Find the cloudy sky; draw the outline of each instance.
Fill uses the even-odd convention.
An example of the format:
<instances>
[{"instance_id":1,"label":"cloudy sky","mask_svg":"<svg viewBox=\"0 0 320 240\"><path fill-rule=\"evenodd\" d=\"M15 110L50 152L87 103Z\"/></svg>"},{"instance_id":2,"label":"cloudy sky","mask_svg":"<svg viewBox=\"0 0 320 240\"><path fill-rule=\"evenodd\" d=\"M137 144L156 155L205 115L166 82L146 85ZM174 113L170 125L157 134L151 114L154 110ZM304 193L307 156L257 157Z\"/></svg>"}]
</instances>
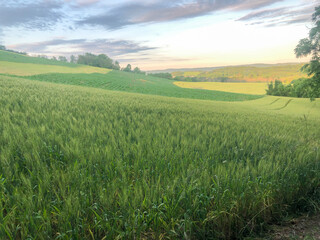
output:
<instances>
[{"instance_id":1,"label":"cloudy sky","mask_svg":"<svg viewBox=\"0 0 320 240\"><path fill-rule=\"evenodd\" d=\"M0 43L8 48L27 52L31 55L44 54L50 56L81 54L86 52L99 53L104 53L116 60L123 66L130 62L133 66L138 66L144 70L192 67L206 67L258 63L303 62L307 59L296 59L293 52L295 47L300 39L306 37L311 26L311 16L315 7L319 2L312 0L119 0L115 1L107 0L0 0Z\"/></svg>"}]
</instances>

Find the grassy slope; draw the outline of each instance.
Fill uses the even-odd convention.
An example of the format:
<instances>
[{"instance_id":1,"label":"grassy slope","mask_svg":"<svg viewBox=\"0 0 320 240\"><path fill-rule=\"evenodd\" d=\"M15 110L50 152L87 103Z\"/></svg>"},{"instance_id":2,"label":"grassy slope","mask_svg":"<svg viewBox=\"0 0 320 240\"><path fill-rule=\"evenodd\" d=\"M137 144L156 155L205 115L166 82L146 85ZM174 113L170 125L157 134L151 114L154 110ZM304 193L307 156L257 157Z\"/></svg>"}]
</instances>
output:
<instances>
[{"instance_id":1,"label":"grassy slope","mask_svg":"<svg viewBox=\"0 0 320 240\"><path fill-rule=\"evenodd\" d=\"M200 77L211 79L217 78L226 77L237 80L244 80L250 82L265 82L269 81L280 80L287 83L299 78L306 77L308 76L300 71L303 64L287 64L289 65L270 66L260 67L250 66L228 67L221 68L206 72L179 72L171 73L175 76L196 77L202 78Z\"/></svg>"},{"instance_id":2,"label":"grassy slope","mask_svg":"<svg viewBox=\"0 0 320 240\"><path fill-rule=\"evenodd\" d=\"M0 50L0 61L10 62L21 63L28 63L35 64L59 66L75 67L79 66L77 64L73 64L59 61L56 61L48 59L36 57L32 57L15 53L10 52L6 51Z\"/></svg>"},{"instance_id":3,"label":"grassy slope","mask_svg":"<svg viewBox=\"0 0 320 240\"><path fill-rule=\"evenodd\" d=\"M30 79L41 81L60 83L75 85L87 86L112 90L149 94L174 97L198 99L218 100L229 101L239 101L256 99L262 97L255 95L237 94L217 91L182 89L174 85L172 81L165 79L150 77L143 75L129 73L118 71L111 71L108 69L97 68L93 67L66 63L40 58L36 58L3 51L0 51L0 73L18 76L26 76ZM101 73L99 74L89 74L91 73Z\"/></svg>"},{"instance_id":4,"label":"grassy slope","mask_svg":"<svg viewBox=\"0 0 320 240\"><path fill-rule=\"evenodd\" d=\"M107 73L112 70L74 64L68 63L41 58L36 57L32 57L0 50L0 74L10 74L20 76L28 76L37 74L52 73Z\"/></svg>"},{"instance_id":5,"label":"grassy slope","mask_svg":"<svg viewBox=\"0 0 320 240\"><path fill-rule=\"evenodd\" d=\"M308 207L308 200L317 188L320 180L319 147L319 123L320 107L317 101L312 103L302 99L295 99L288 104L288 98L266 97L258 100L234 103L171 98L47 83L0 76L0 238L24 239L28 238L60 238L131 239L135 238L208 239L241 237L264 227L266 223L282 216Z\"/></svg>"},{"instance_id":6,"label":"grassy slope","mask_svg":"<svg viewBox=\"0 0 320 240\"><path fill-rule=\"evenodd\" d=\"M49 65L29 63L2 62L0 60L0 73L5 74L9 74L19 76L29 76L38 74L53 73L100 73L102 74L110 72L112 70L100 68L88 66L79 65L70 67L70 66Z\"/></svg>"},{"instance_id":7,"label":"grassy slope","mask_svg":"<svg viewBox=\"0 0 320 240\"><path fill-rule=\"evenodd\" d=\"M176 81L178 82L174 82L174 84L180 87L185 88L198 89L202 89L220 91L237 93L262 95L266 94L267 84L265 83L238 83L216 82L188 82Z\"/></svg>"},{"instance_id":8,"label":"grassy slope","mask_svg":"<svg viewBox=\"0 0 320 240\"><path fill-rule=\"evenodd\" d=\"M262 96L254 95L231 93L216 91L192 89L187 89L181 88L173 84L174 82L170 80L158 78L137 74L128 73L120 71L113 71L106 74L48 74L32 76L28 79L49 82L60 83L93 87L121 91L156 95L183 98L229 101L238 101L258 99Z\"/></svg>"}]
</instances>

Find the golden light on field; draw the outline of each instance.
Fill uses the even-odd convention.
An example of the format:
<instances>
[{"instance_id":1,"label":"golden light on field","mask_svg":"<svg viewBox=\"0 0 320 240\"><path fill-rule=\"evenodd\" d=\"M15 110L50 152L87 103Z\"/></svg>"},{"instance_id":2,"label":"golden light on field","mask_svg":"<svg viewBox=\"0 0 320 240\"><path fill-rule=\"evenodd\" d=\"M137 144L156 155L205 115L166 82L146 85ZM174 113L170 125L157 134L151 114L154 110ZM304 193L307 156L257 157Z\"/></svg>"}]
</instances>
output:
<instances>
[{"instance_id":1,"label":"golden light on field","mask_svg":"<svg viewBox=\"0 0 320 240\"><path fill-rule=\"evenodd\" d=\"M236 93L251 94L263 95L266 93L267 85L266 83L235 83L215 82L174 82L174 84L180 87L184 88L201 89L212 90L228 92Z\"/></svg>"},{"instance_id":2,"label":"golden light on field","mask_svg":"<svg viewBox=\"0 0 320 240\"><path fill-rule=\"evenodd\" d=\"M88 66L83 66L71 67L65 66L45 65L41 64L23 63L9 62L1 61L0 68L0 73L5 74L11 74L19 76L28 76L40 74L51 73L75 73L73 74L80 73L103 73L101 74L107 73L111 71L110 69L100 68Z\"/></svg>"}]
</instances>

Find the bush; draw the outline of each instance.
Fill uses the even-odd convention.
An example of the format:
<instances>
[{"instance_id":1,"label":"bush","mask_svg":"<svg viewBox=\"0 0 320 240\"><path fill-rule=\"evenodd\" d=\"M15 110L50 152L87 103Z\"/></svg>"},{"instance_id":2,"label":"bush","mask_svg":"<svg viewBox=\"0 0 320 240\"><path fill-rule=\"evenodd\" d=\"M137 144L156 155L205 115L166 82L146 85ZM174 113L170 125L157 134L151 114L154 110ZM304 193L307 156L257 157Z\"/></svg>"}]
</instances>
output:
<instances>
[{"instance_id":1,"label":"bush","mask_svg":"<svg viewBox=\"0 0 320 240\"><path fill-rule=\"evenodd\" d=\"M320 88L312 79L308 78L299 78L301 79L294 80L289 84L288 85L284 85L281 81L277 80L276 79L274 83L272 82L268 85L268 89L266 91L267 95L280 96L296 97L301 98L309 98L313 100L320 97Z\"/></svg>"}]
</instances>

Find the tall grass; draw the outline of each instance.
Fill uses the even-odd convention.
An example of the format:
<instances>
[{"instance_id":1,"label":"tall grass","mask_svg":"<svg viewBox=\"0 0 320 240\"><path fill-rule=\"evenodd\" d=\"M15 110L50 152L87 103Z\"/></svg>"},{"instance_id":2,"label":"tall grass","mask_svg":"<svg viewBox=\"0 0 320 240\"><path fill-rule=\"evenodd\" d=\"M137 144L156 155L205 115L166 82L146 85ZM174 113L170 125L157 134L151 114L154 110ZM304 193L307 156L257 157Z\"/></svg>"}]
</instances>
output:
<instances>
[{"instance_id":1,"label":"tall grass","mask_svg":"<svg viewBox=\"0 0 320 240\"><path fill-rule=\"evenodd\" d=\"M318 191L320 178L319 139L320 132L318 119L306 122L292 115L275 115L239 107L234 109L234 104L160 97L45 83L0 76L0 239L195 239L240 238L265 228L267 222L272 222L288 214L310 207L309 200Z\"/></svg>"}]
</instances>

